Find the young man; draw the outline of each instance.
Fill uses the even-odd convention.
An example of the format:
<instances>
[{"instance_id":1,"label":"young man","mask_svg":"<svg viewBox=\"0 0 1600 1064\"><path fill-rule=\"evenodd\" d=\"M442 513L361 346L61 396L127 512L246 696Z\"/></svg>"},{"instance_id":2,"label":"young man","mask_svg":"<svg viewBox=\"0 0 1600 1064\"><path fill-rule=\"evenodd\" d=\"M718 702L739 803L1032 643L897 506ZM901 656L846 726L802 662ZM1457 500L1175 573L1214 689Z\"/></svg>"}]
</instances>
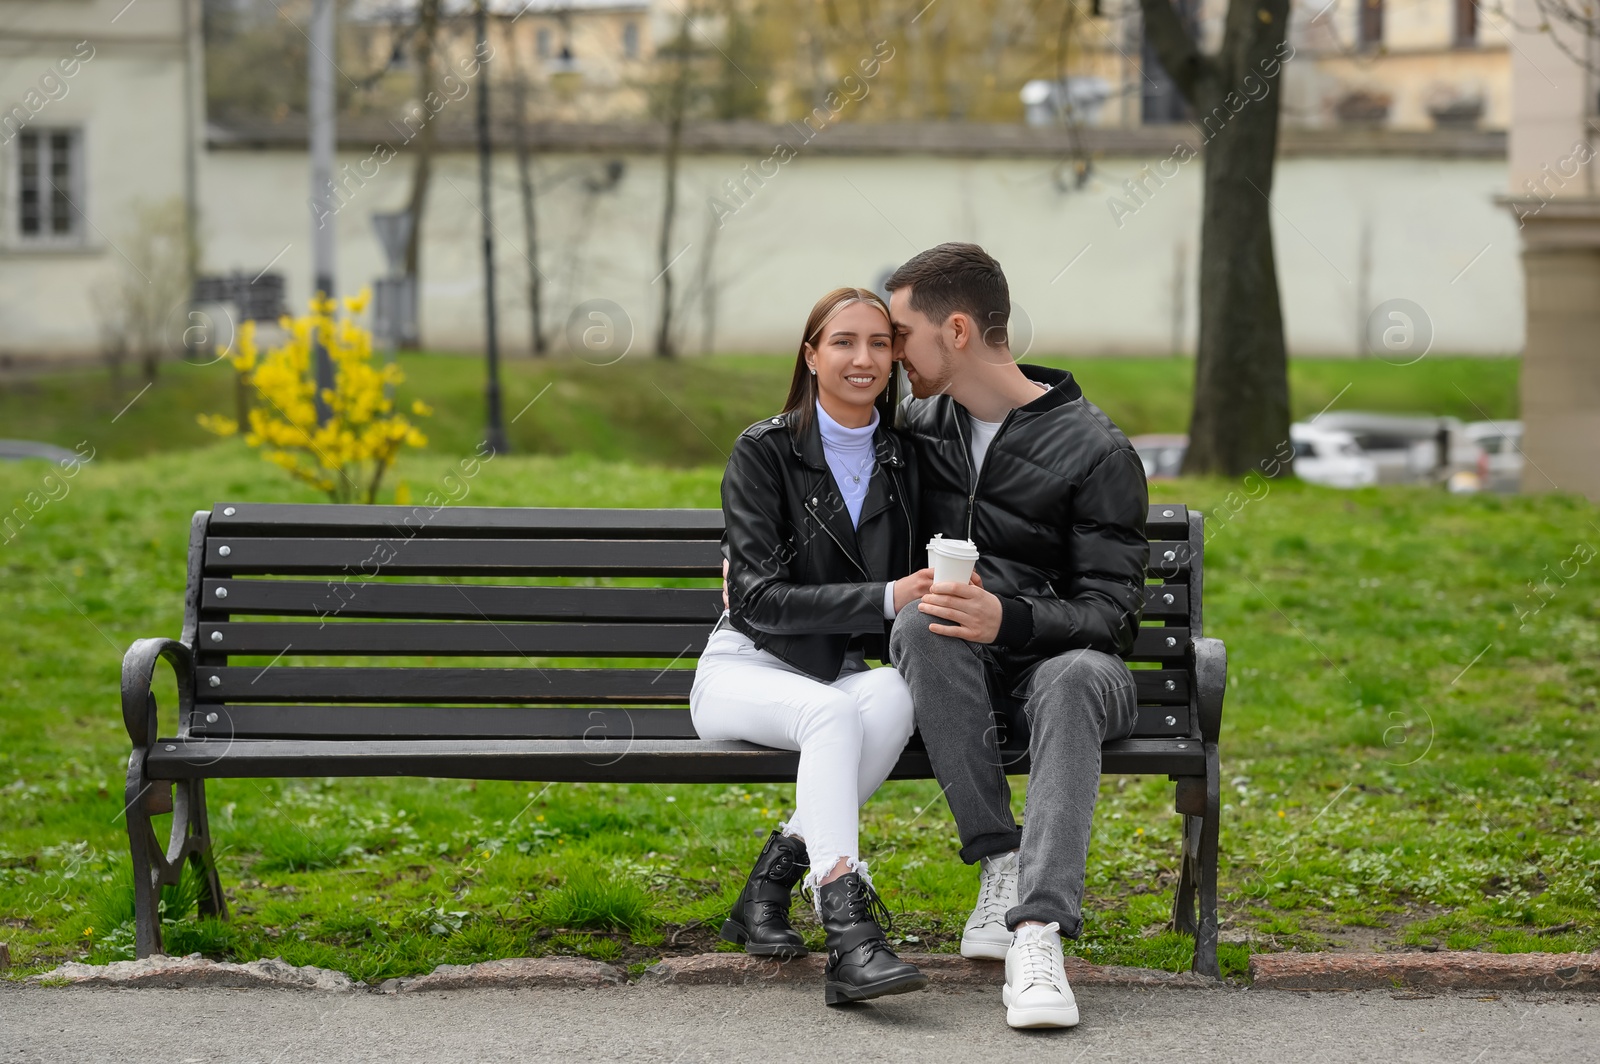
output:
<instances>
[{"instance_id":1,"label":"young man","mask_svg":"<svg viewBox=\"0 0 1600 1064\"><path fill-rule=\"evenodd\" d=\"M981 552L972 584L934 583L929 593L900 611L892 629L891 658L910 686L918 725L961 836L963 861L982 863L979 899L962 937L962 955L1006 960L1005 1002L1011 1027L1073 1027L1079 1014L1064 972L1061 936L1078 937L1091 823L1100 777L1102 742L1128 737L1136 718L1135 683L1118 655L1130 649L1139 623L1147 548L1144 527L1148 495L1142 464L1122 432L1081 393L1070 372L1016 364L1008 347L1009 291L1001 266L975 244L947 243L914 256L887 280L896 351L914 392L901 417L918 450L922 488L918 537L970 538ZM1030 768L1024 824L1016 826L998 740L997 715L1028 733Z\"/></svg>"}]
</instances>

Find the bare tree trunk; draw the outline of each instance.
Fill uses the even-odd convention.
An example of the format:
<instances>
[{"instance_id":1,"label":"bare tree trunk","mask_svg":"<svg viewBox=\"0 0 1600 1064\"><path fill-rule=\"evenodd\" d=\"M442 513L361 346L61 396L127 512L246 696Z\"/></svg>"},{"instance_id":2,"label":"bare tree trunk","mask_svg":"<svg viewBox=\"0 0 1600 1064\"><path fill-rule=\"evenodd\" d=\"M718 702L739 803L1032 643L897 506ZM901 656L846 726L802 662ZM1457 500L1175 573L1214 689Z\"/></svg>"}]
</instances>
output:
<instances>
[{"instance_id":1,"label":"bare tree trunk","mask_svg":"<svg viewBox=\"0 0 1600 1064\"><path fill-rule=\"evenodd\" d=\"M681 150L682 133L687 111L691 70L688 16L683 16L674 46L676 67L666 100L667 137L663 164L665 183L663 209L658 247L658 282L662 287L655 352L658 357L675 358L676 351L672 330L673 305L671 268L672 262L672 237L676 206L678 173Z\"/></svg>"},{"instance_id":2,"label":"bare tree trunk","mask_svg":"<svg viewBox=\"0 0 1600 1064\"><path fill-rule=\"evenodd\" d=\"M700 349L703 354L713 354L716 336L719 289L715 259L716 239L720 226L716 218L708 214L699 265L697 282L701 316L701 336Z\"/></svg>"},{"instance_id":3,"label":"bare tree trunk","mask_svg":"<svg viewBox=\"0 0 1600 1064\"><path fill-rule=\"evenodd\" d=\"M528 87L525 71L517 60L515 48L510 48L513 66L514 120L515 147L523 218L526 255L530 269L528 281L531 322L531 347L534 355L541 356L548 350L543 324L542 287L543 276L539 268L537 217L531 167L532 157L526 126Z\"/></svg>"},{"instance_id":4,"label":"bare tree trunk","mask_svg":"<svg viewBox=\"0 0 1600 1064\"><path fill-rule=\"evenodd\" d=\"M1221 48L1214 55L1201 54L1169 0L1141 0L1147 34L1161 62L1196 113L1196 125L1205 138L1200 264L1199 338L1190 440L1183 472L1239 475L1257 467L1289 440L1287 360L1271 230L1271 196L1280 106L1279 86L1288 16L1288 0L1230 0Z\"/></svg>"},{"instance_id":5,"label":"bare tree trunk","mask_svg":"<svg viewBox=\"0 0 1600 1064\"><path fill-rule=\"evenodd\" d=\"M430 113L427 102L437 90L438 74L436 53L440 6L440 0L421 0L416 43L419 106L424 119L413 148L415 154L410 194L406 208L411 222L404 260L405 276L415 279L419 277L420 255L424 212L431 178L436 142L436 117Z\"/></svg>"}]
</instances>

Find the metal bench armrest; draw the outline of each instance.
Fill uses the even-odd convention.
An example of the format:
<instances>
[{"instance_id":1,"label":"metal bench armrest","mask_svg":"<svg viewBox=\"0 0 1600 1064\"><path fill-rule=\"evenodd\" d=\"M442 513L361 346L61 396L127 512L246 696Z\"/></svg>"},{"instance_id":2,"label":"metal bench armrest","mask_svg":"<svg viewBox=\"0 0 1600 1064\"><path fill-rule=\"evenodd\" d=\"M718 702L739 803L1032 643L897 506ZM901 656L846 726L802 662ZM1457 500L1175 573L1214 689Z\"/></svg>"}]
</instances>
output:
<instances>
[{"instance_id":1,"label":"metal bench armrest","mask_svg":"<svg viewBox=\"0 0 1600 1064\"><path fill-rule=\"evenodd\" d=\"M157 739L157 714L152 689L154 671L158 660L165 658L173 667L178 687L180 728L194 702L194 674L192 649L184 643L166 638L145 638L134 641L123 658L121 690L124 724L135 750L148 749Z\"/></svg>"},{"instance_id":2,"label":"metal bench armrest","mask_svg":"<svg viewBox=\"0 0 1600 1064\"><path fill-rule=\"evenodd\" d=\"M1198 638L1191 641L1190 655L1195 677L1199 723L1202 740L1213 744L1219 740L1227 678L1227 657L1224 642L1214 638Z\"/></svg>"}]
</instances>

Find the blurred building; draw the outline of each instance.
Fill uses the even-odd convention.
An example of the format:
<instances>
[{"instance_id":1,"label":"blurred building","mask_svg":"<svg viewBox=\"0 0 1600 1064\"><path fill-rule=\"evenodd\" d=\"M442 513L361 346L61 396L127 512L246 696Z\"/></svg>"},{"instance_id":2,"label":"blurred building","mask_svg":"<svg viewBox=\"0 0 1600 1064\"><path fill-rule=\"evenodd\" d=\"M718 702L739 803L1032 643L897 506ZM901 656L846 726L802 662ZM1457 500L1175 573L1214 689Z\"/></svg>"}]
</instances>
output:
<instances>
[{"instance_id":1,"label":"blurred building","mask_svg":"<svg viewBox=\"0 0 1600 1064\"><path fill-rule=\"evenodd\" d=\"M0 355L51 356L107 351L133 332L151 335L175 312L181 333L188 265L183 229L198 223L199 171L203 143L202 56L198 0L83 0L60 2L0 2Z\"/></svg>"},{"instance_id":2,"label":"blurred building","mask_svg":"<svg viewBox=\"0 0 1600 1064\"><path fill-rule=\"evenodd\" d=\"M372 219L409 201L418 129L430 126L438 151L421 234L421 341L427 348L470 351L482 343L481 247L473 132L476 85L492 84L496 228L507 346L527 349L525 317L534 270L556 350L569 316L594 299L611 300L646 337L657 315L665 104L678 77L687 97L672 265L685 350L787 351L814 295L839 283L874 283L913 251L950 238L983 242L1006 263L1019 309L1019 334L1032 351L1162 353L1194 349L1201 139L1142 43L1135 5L1082 4L1051 34L1028 20L1039 4L989 0L931 8L827 37L812 17L846 8L804 0L791 7L732 0L705 9L664 0L490 0L492 60L477 72L468 0L441 0L437 44L444 68L432 103L423 100L415 55L418 0L355 0L339 33L340 152L335 203L338 291L352 292L388 272ZM300 0L0 1L0 360L98 358L138 329L175 358L194 335L186 294L189 274L283 277L293 306L310 294L310 229ZM1470 41L1453 0L1372 9L1340 1L1297 11L1273 206L1289 348L1297 354L1364 354L1367 317L1387 299L1410 299L1429 317L1434 352L1504 354L1522 350L1524 311L1514 217L1494 202L1506 188L1504 49L1482 23ZM1186 9L1203 36L1219 32L1220 0ZM173 217L192 221L193 255L173 252ZM523 202L534 204L538 235L530 240Z\"/></svg>"},{"instance_id":3,"label":"blurred building","mask_svg":"<svg viewBox=\"0 0 1600 1064\"><path fill-rule=\"evenodd\" d=\"M504 66L501 81L522 87L543 118L556 121L638 120L649 111L645 88L664 19L647 0L489 0L491 46ZM348 37L347 48L363 55L368 69L379 69L397 101L413 95L417 78L411 52L418 12L418 0L357 0L345 9L341 32ZM473 0L440 0L440 44L445 70L459 70L474 49Z\"/></svg>"},{"instance_id":4,"label":"blurred building","mask_svg":"<svg viewBox=\"0 0 1600 1064\"><path fill-rule=\"evenodd\" d=\"M1289 36L1295 60L1285 68L1282 115L1285 126L1410 130L1447 129L1505 129L1509 120L1510 57L1507 19L1471 0L1293 0ZM1028 117L1035 125L1074 120L1088 126L1132 126L1190 121L1192 117L1144 38L1137 0L1099 0L1083 7L1087 17L1074 34L1073 72L1063 79L1040 79L1029 91ZM1180 17L1210 50L1220 43L1228 0L1173 0Z\"/></svg>"}]
</instances>

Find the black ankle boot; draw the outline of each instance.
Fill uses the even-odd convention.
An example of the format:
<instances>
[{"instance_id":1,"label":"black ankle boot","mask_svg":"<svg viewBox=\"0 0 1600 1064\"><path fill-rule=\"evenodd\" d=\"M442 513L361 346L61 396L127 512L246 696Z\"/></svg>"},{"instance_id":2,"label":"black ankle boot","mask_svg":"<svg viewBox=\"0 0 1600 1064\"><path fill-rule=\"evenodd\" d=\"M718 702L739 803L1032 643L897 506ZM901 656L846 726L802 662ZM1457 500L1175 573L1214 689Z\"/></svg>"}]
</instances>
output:
<instances>
[{"instance_id":1,"label":"black ankle boot","mask_svg":"<svg viewBox=\"0 0 1600 1064\"><path fill-rule=\"evenodd\" d=\"M765 844L745 885L721 929L721 939L744 946L748 954L786 959L806 956L808 952L800 935L792 929L788 918L793 888L810 866L804 841L774 831Z\"/></svg>"},{"instance_id":2,"label":"black ankle boot","mask_svg":"<svg viewBox=\"0 0 1600 1064\"><path fill-rule=\"evenodd\" d=\"M929 979L915 966L898 958L889 945L883 930L891 925L889 911L873 889L858 873L851 872L817 888L828 951L825 973L825 999L828 1006L925 988Z\"/></svg>"}]
</instances>

